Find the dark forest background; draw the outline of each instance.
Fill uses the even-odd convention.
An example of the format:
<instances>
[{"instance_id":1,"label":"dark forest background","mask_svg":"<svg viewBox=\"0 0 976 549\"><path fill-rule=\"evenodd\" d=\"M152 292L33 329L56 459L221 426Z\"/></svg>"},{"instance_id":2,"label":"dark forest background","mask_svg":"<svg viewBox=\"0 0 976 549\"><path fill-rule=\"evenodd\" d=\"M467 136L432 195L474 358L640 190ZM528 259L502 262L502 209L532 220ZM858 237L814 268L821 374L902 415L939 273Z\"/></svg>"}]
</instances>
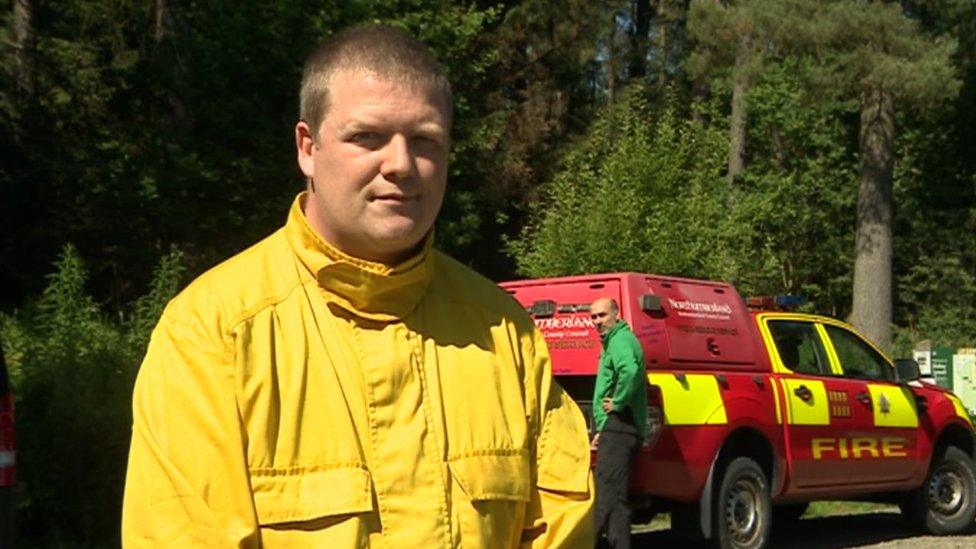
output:
<instances>
[{"instance_id":1,"label":"dark forest background","mask_svg":"<svg viewBox=\"0 0 976 549\"><path fill-rule=\"evenodd\" d=\"M193 277L279 227L302 182L295 164L293 133L301 61L315 43L344 26L375 21L404 26L428 43L449 72L457 100L449 193L437 229L437 246L496 280L614 270L631 270L733 281L744 295L790 293L806 296L805 310L849 320L893 354L903 356L922 339L954 346L976 346L976 14L971 0L692 0L356 1L6 0L0 15L0 333L17 397L19 460L19 532L24 545L116 546L133 380L150 331L167 300Z\"/></svg>"}]
</instances>

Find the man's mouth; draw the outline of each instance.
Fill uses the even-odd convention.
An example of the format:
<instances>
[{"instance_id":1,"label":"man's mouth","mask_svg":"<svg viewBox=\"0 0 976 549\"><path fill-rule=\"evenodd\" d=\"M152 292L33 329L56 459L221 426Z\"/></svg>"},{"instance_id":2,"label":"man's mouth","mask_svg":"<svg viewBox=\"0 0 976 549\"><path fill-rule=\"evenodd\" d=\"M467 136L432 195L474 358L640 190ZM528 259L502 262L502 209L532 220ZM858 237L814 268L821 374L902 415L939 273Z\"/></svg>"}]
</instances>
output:
<instances>
[{"instance_id":1,"label":"man's mouth","mask_svg":"<svg viewBox=\"0 0 976 549\"><path fill-rule=\"evenodd\" d=\"M418 195L409 195L397 193L388 193L373 197L372 201L398 203L403 203L415 200L419 198Z\"/></svg>"},{"instance_id":2,"label":"man's mouth","mask_svg":"<svg viewBox=\"0 0 976 549\"><path fill-rule=\"evenodd\" d=\"M396 208L403 207L414 202L419 198L415 195L391 194L385 194L373 197L372 202L385 205L392 208Z\"/></svg>"}]
</instances>

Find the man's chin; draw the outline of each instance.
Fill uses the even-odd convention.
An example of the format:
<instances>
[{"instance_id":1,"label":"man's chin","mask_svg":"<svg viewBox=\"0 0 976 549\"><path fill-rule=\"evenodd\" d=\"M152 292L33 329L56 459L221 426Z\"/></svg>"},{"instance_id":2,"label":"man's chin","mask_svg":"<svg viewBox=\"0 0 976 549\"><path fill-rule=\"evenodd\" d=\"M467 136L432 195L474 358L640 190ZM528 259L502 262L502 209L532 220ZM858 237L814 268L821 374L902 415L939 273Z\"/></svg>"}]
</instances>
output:
<instances>
[{"instance_id":1,"label":"man's chin","mask_svg":"<svg viewBox=\"0 0 976 549\"><path fill-rule=\"evenodd\" d=\"M371 247L378 255L383 257L385 263L398 262L406 259L416 252L423 242L427 231L421 232L414 226L412 230L394 231L378 231L371 235Z\"/></svg>"},{"instance_id":2,"label":"man's chin","mask_svg":"<svg viewBox=\"0 0 976 549\"><path fill-rule=\"evenodd\" d=\"M371 238L376 244L378 248L387 249L397 249L410 248L422 241L426 233L419 226L414 223L399 224L377 227L372 233Z\"/></svg>"}]
</instances>

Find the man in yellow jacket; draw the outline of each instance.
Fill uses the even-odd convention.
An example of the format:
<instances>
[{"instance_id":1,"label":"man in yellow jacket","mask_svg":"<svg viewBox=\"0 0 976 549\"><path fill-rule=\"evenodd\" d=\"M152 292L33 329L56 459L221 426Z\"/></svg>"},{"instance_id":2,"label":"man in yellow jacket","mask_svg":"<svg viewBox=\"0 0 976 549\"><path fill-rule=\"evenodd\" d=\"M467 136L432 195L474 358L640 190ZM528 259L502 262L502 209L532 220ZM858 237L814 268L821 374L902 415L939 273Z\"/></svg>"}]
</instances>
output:
<instances>
[{"instance_id":1,"label":"man in yellow jacket","mask_svg":"<svg viewBox=\"0 0 976 549\"><path fill-rule=\"evenodd\" d=\"M283 228L198 278L168 305L154 332L134 390L134 422L125 493L121 536L126 547L592 547L592 488L586 427L578 408L552 379L546 347L534 325L513 299L473 271L432 249L432 228L445 192L452 109L451 90L438 64L418 41L391 27L369 26L343 31L315 50L305 64L301 92L301 119L295 129L298 161L309 187L295 199Z\"/></svg>"}]
</instances>

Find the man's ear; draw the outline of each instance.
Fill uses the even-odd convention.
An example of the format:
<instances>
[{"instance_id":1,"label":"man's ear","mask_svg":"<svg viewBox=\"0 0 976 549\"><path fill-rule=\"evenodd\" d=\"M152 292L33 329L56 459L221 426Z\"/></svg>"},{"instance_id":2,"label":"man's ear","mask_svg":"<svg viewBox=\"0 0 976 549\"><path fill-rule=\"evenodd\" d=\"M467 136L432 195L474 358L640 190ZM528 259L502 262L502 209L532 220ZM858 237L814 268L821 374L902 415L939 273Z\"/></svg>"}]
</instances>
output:
<instances>
[{"instance_id":1,"label":"man's ear","mask_svg":"<svg viewBox=\"0 0 976 549\"><path fill-rule=\"evenodd\" d=\"M314 178L314 163L313 154L315 146L315 139L311 129L307 122L303 121L299 121L295 127L295 139L298 164L303 174L310 180Z\"/></svg>"}]
</instances>

